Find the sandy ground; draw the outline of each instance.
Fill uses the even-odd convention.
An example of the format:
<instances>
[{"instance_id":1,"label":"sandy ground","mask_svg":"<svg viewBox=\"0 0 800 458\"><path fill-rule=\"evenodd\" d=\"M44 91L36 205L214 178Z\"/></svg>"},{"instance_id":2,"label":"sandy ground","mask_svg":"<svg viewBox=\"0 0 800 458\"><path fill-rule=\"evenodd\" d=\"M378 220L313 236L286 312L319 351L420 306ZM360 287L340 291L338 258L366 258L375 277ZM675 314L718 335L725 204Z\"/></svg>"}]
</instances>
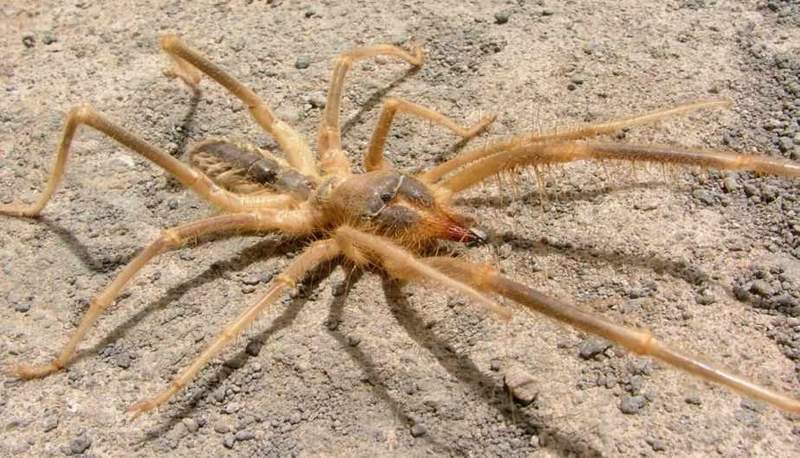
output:
<instances>
[{"instance_id":1,"label":"sandy ground","mask_svg":"<svg viewBox=\"0 0 800 458\"><path fill-rule=\"evenodd\" d=\"M81 346L81 355L67 371L25 384L0 375L0 456L95 455L99 456L413 456L430 455L787 456L800 454L799 420L534 316L520 315L506 326L445 293L416 286L398 287L375 273L357 274L339 267L320 272L160 411L129 423L125 408L162 388L303 246L269 237L237 237L166 254L141 274ZM491 111L500 119L478 143L512 133L612 118L700 98L725 97L736 102L730 111L704 113L622 133L614 139L724 148L796 159L800 151L800 7L788 1L450 2L406 1L390 8L377 1L306 3L273 1L113 2L10 1L0 7L0 202L34 198L46 177L66 110L84 101L180 158L187 145L211 136L229 136L272 147L239 104L206 79L200 98L160 73L166 64L156 45L158 34L172 30L250 85L285 119L313 138L333 58L341 51L366 43L422 41L430 59L413 75L405 65L386 59L357 65L349 77L344 108L345 145L357 159L368 141L384 96L402 96L470 123ZM800 226L796 184L777 178L686 171L674 173L577 164L548 173L545 211L535 182L523 174L514 184L492 182L462 199L493 237L491 244L468 251L472 259L495 263L511 276L615 320L653 330L666 341L707 356L770 386L800 395L796 361L800 355ZM97 133L81 130L64 184L39 220L0 218L0 361L45 361L64 343L93 296L160 228L209 214L209 208L157 170ZM399 120L389 142L390 157L405 170L425 168L452 154L453 137L423 122ZM502 379L511 369L527 375L537 399L527 405L511 400Z\"/></svg>"}]
</instances>

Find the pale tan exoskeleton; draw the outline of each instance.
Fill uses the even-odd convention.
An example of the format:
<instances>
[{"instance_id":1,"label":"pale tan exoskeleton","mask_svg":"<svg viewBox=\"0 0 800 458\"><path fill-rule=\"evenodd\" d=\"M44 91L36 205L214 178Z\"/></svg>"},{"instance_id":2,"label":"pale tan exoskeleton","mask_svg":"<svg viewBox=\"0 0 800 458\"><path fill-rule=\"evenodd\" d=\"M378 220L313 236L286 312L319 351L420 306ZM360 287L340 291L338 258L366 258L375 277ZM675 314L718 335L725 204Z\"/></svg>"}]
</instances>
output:
<instances>
[{"instance_id":1,"label":"pale tan exoskeleton","mask_svg":"<svg viewBox=\"0 0 800 458\"><path fill-rule=\"evenodd\" d=\"M87 105L70 110L48 185L36 204L0 206L0 215L36 217L52 197L64 172L71 141L81 124L97 129L159 166L220 211L217 215L169 228L142 250L92 302L77 329L55 359L43 365L15 364L9 370L22 379L43 377L68 365L86 332L136 274L158 255L209 235L275 232L312 241L269 286L265 293L219 333L209 346L160 393L134 405L129 409L135 416L161 405L195 377L203 367L299 281L320 264L340 259L359 265L373 264L395 278L436 284L464 295L506 320L514 309L538 312L587 333L599 335L638 354L650 356L689 373L792 412L800 412L800 402L682 352L655 339L649 332L627 328L531 289L500 274L495 268L452 257L428 256L439 241L480 242L484 237L469 217L454 210L453 201L459 193L495 175L527 167L537 167L583 160L642 162L732 170L743 170L800 178L800 164L762 156L669 147L597 142L590 138L692 111L729 105L723 100L699 101L634 117L589 125L550 135L524 134L462 153L427 171L411 176L394 170L382 151L395 114L404 113L422 118L468 139L480 134L495 118L488 116L469 129L434 111L400 99L387 99L363 160L364 173L356 173L341 143L339 115L344 79L353 62L380 55L398 58L418 67L424 62L421 50L415 47L408 51L386 44L349 51L336 59L317 141L317 158L301 135L275 115L257 95L172 35L161 38L161 47L173 60L172 74L195 88L203 74L218 82L244 103L255 121L277 141L284 155L279 157L250 146L218 140L203 141L190 151L190 167L106 119ZM499 306L492 297L507 297L512 306Z\"/></svg>"}]
</instances>

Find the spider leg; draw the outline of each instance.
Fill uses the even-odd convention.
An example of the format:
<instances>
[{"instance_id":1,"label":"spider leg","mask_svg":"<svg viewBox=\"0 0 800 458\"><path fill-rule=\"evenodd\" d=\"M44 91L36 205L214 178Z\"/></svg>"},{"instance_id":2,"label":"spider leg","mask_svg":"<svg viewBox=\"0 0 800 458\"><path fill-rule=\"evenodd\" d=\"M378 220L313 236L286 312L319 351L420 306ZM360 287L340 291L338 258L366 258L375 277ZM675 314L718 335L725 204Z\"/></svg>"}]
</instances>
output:
<instances>
[{"instance_id":1,"label":"spider leg","mask_svg":"<svg viewBox=\"0 0 800 458\"><path fill-rule=\"evenodd\" d=\"M527 134L515 137L509 140L478 149L464 152L453 158L423 173L420 178L428 182L433 183L445 175L467 164L506 150L512 149L525 143L540 142L558 140L575 140L610 134L625 128L656 122L663 119L703 109L718 108L726 108L731 106L731 102L727 100L698 100L673 107L609 121L589 124L561 132L545 134Z\"/></svg>"},{"instance_id":2,"label":"spider leg","mask_svg":"<svg viewBox=\"0 0 800 458\"><path fill-rule=\"evenodd\" d=\"M746 396L764 401L783 410L796 413L800 412L800 401L757 384L729 370L720 368L659 341L648 331L628 328L606 320L596 315L582 310L568 303L552 298L503 276L488 266L481 266L452 258L442 257L432 257L424 260L425 263L459 280L471 285L479 291L492 292L508 298L525 306L526 310L542 314L584 332L600 336L618 344L638 354L652 357L693 375L729 388Z\"/></svg>"},{"instance_id":3,"label":"spider leg","mask_svg":"<svg viewBox=\"0 0 800 458\"><path fill-rule=\"evenodd\" d=\"M239 196L223 189L215 184L208 177L176 159L121 127L113 123L89 106L79 106L71 110L68 115L61 140L56 152L56 156L53 168L45 189L36 202L30 205L18 204L0 205L0 214L15 216L37 216L44 208L56 190L62 179L65 169L71 143L79 126L85 124L107 135L126 147L154 163L175 177L184 185L212 204L222 209L232 211L241 211L251 208L259 202L253 202L246 196Z\"/></svg>"},{"instance_id":4,"label":"spider leg","mask_svg":"<svg viewBox=\"0 0 800 458\"><path fill-rule=\"evenodd\" d=\"M84 315L78 327L55 359L46 364L33 366L24 363L10 367L10 372L22 379L40 378L63 368L69 363L79 344L96 320L119 295L123 289L140 270L158 255L180 247L188 241L206 235L232 232L278 230L295 234L305 232L306 218L298 212L278 211L260 213L250 213L228 214L202 219L164 230L158 237L144 248L134 259L130 261L107 287L91 301L89 309Z\"/></svg>"},{"instance_id":5,"label":"spider leg","mask_svg":"<svg viewBox=\"0 0 800 458\"><path fill-rule=\"evenodd\" d=\"M349 174L351 170L349 161L341 146L340 108L345 77L354 62L379 55L392 56L403 60L416 67L422 66L424 59L422 49L416 45L409 52L395 46L382 44L364 48L357 48L341 54L335 60L325 108L319 129L318 144L321 165L324 170L330 173Z\"/></svg>"},{"instance_id":6,"label":"spider leg","mask_svg":"<svg viewBox=\"0 0 800 458\"><path fill-rule=\"evenodd\" d=\"M167 75L177 76L192 87L196 88L202 73L207 75L224 87L243 102L254 119L265 131L275 138L290 164L303 174L319 177L313 154L304 138L297 131L284 121L278 119L266 103L253 91L196 51L185 44L178 36L171 34L160 37L160 47L172 58L174 65Z\"/></svg>"},{"instance_id":7,"label":"spider leg","mask_svg":"<svg viewBox=\"0 0 800 458\"><path fill-rule=\"evenodd\" d=\"M364 264L370 261L375 262L395 278L407 280L425 280L437 283L474 299L489 310L506 320L511 318L510 311L498 304L467 284L446 275L436 269L421 262L411 253L387 238L366 233L347 226L342 226L336 230L335 239L339 245L344 255L357 264Z\"/></svg>"},{"instance_id":8,"label":"spider leg","mask_svg":"<svg viewBox=\"0 0 800 458\"><path fill-rule=\"evenodd\" d=\"M608 143L576 141L556 141L523 144L509 150L500 152L469 164L454 174L438 183L454 194L477 184L489 177L505 171L514 170L524 167L558 164L584 160L609 160L631 162L645 162L699 167L734 171L747 171L795 178L800 177L800 163L762 155L742 154L725 151L705 150L668 146Z\"/></svg>"},{"instance_id":9,"label":"spider leg","mask_svg":"<svg viewBox=\"0 0 800 458\"><path fill-rule=\"evenodd\" d=\"M151 398L135 403L128 409L134 418L166 402L183 387L187 385L208 362L217 355L233 339L255 322L265 309L276 301L289 289L294 288L295 284L306 274L324 262L332 260L341 253L335 241L329 239L316 242L295 258L287 268L271 282L265 295L257 302L249 307L234 320L226 326L203 352L170 383L169 387Z\"/></svg>"},{"instance_id":10,"label":"spider leg","mask_svg":"<svg viewBox=\"0 0 800 458\"><path fill-rule=\"evenodd\" d=\"M429 121L435 124L448 129L467 140L483 132L495 119L497 115L490 115L483 118L471 127L462 127L450 118L434 110L402 99L391 97L385 101L376 127L374 131L367 151L364 158L364 169L368 172L375 170L392 169L391 165L386 162L384 156L384 147L386 138L395 116L398 112L412 115Z\"/></svg>"}]
</instances>

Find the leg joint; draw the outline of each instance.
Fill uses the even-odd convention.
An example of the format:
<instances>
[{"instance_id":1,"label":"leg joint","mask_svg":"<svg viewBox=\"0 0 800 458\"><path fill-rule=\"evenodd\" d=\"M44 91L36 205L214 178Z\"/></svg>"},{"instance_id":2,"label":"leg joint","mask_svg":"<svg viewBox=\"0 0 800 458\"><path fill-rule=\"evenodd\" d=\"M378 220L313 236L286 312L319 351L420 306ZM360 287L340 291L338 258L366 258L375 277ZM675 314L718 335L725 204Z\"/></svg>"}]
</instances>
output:
<instances>
[{"instance_id":1,"label":"leg joint","mask_svg":"<svg viewBox=\"0 0 800 458\"><path fill-rule=\"evenodd\" d=\"M386 109L397 110L397 109L404 101L398 98L390 96L384 99L384 109Z\"/></svg>"},{"instance_id":2,"label":"leg joint","mask_svg":"<svg viewBox=\"0 0 800 458\"><path fill-rule=\"evenodd\" d=\"M296 287L296 283L295 279L285 274L279 274L279 275L275 277L275 281L278 282L282 283L288 287L292 289Z\"/></svg>"},{"instance_id":3,"label":"leg joint","mask_svg":"<svg viewBox=\"0 0 800 458\"><path fill-rule=\"evenodd\" d=\"M96 111L91 107L93 106L86 104L76 106L69 111L69 117L73 118L79 122L83 123L94 115Z\"/></svg>"},{"instance_id":4,"label":"leg joint","mask_svg":"<svg viewBox=\"0 0 800 458\"><path fill-rule=\"evenodd\" d=\"M177 35L173 34L165 34L159 38L159 42L161 49L167 52L170 52L175 50L180 42L180 40Z\"/></svg>"},{"instance_id":5,"label":"leg joint","mask_svg":"<svg viewBox=\"0 0 800 458\"><path fill-rule=\"evenodd\" d=\"M172 229L164 229L161 233L159 240L168 248L175 248L180 246L183 244L184 238L176 230Z\"/></svg>"},{"instance_id":6,"label":"leg joint","mask_svg":"<svg viewBox=\"0 0 800 458\"><path fill-rule=\"evenodd\" d=\"M645 330L641 332L641 337L635 352L642 355L648 355L652 354L653 349L655 346L656 340L650 331Z\"/></svg>"}]
</instances>

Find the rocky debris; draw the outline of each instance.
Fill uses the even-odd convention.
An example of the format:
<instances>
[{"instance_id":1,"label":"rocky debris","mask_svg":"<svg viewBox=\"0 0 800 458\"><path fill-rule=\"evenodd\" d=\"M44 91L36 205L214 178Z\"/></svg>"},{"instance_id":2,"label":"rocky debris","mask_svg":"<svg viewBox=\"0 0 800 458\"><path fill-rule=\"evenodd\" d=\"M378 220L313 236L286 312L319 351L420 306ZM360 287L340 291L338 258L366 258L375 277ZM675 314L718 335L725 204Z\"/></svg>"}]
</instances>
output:
<instances>
[{"instance_id":1,"label":"rocky debris","mask_svg":"<svg viewBox=\"0 0 800 458\"><path fill-rule=\"evenodd\" d=\"M612 346L608 341L594 338L586 338L581 345L579 351L579 355L581 358L586 360L595 358L603 353Z\"/></svg>"},{"instance_id":2,"label":"rocky debris","mask_svg":"<svg viewBox=\"0 0 800 458\"><path fill-rule=\"evenodd\" d=\"M85 433L81 433L70 442L69 447L70 452L75 455L79 455L82 454L92 446L92 440Z\"/></svg>"},{"instance_id":3,"label":"rocky debris","mask_svg":"<svg viewBox=\"0 0 800 458\"><path fill-rule=\"evenodd\" d=\"M530 374L519 367L514 366L508 369L504 375L504 381L505 385L516 401L523 405L530 405L537 397L539 392L536 380Z\"/></svg>"},{"instance_id":4,"label":"rocky debris","mask_svg":"<svg viewBox=\"0 0 800 458\"><path fill-rule=\"evenodd\" d=\"M637 395L633 396L629 395L624 395L621 400L619 406L620 411L625 414L631 415L639 413L647 404L647 401L645 397L641 395Z\"/></svg>"}]
</instances>

